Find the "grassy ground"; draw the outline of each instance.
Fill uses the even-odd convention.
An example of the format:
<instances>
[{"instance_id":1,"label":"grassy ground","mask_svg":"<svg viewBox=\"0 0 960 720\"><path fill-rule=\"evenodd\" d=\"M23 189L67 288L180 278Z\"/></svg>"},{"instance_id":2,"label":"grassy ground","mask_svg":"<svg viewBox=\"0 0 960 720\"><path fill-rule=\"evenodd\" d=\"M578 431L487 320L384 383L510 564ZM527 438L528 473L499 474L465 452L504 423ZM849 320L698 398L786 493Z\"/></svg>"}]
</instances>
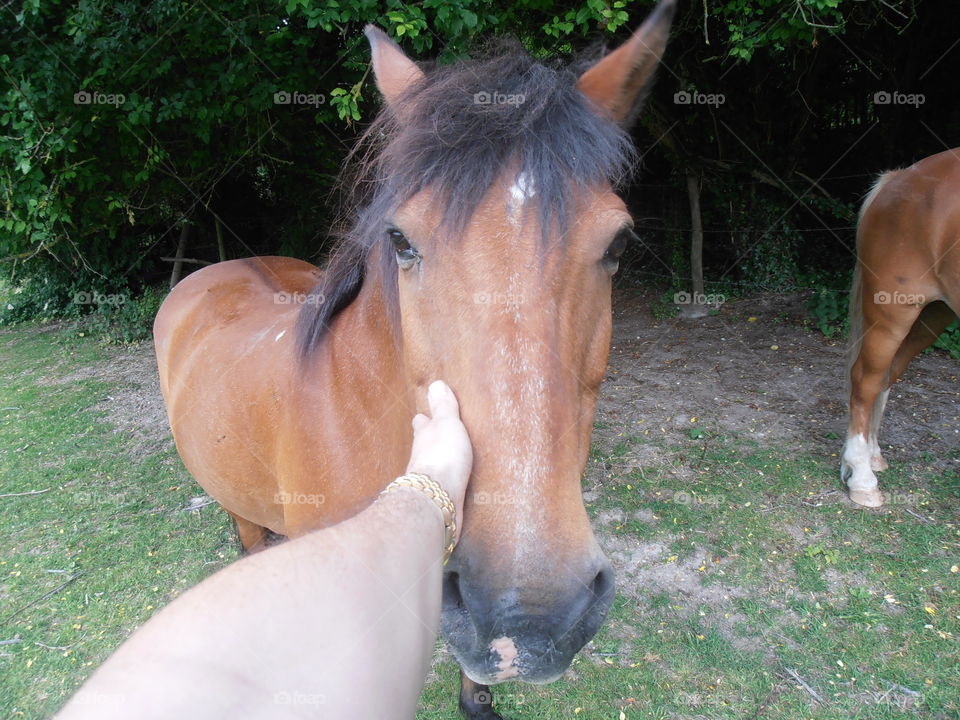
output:
<instances>
[{"instance_id":1,"label":"grassy ground","mask_svg":"<svg viewBox=\"0 0 960 720\"><path fill-rule=\"evenodd\" d=\"M105 351L89 340L61 332L24 330L0 332L0 494L39 493L0 498L0 641L0 693L0 718L43 718L59 708L76 686L137 626L178 593L220 567L237 554L226 517L211 506L198 511L183 511L193 497L201 494L172 450L141 457L134 439L117 433L92 407L105 399L112 388L100 382L69 378L75 369L102 361Z\"/></svg>"},{"instance_id":2,"label":"grassy ground","mask_svg":"<svg viewBox=\"0 0 960 720\"><path fill-rule=\"evenodd\" d=\"M594 448L593 461L610 471L590 508L604 545L618 567L619 595L609 620L573 667L572 679L543 687L504 684L496 695L511 718L747 718L751 719L960 718L960 582L956 477L943 477L922 464L888 470L882 478L892 504L879 512L855 508L833 487L836 459L789 457L723 436L705 436L667 449L663 466L617 471L641 438L625 436L614 448ZM450 718L444 703L457 686L454 669L443 668L437 681L428 686L422 718Z\"/></svg>"},{"instance_id":3,"label":"grassy ground","mask_svg":"<svg viewBox=\"0 0 960 720\"><path fill-rule=\"evenodd\" d=\"M619 591L610 619L562 681L541 687L509 683L496 687L497 706L507 718L673 718L790 719L960 717L960 603L958 479L921 460L892 468L881 479L893 502L880 512L855 509L837 491L835 458L788 454L709 431L699 437L658 441L658 462L638 466L629 459L648 440L626 433L593 449L587 498L601 541L617 568ZM43 718L59 707L82 679L161 604L237 556L226 516L215 506L187 511L191 498L200 494L171 449L144 454L135 436L117 432L99 408L112 389L103 382L75 377L77 368L101 362L109 351L65 331L26 329L0 332L0 495L0 579L0 717ZM424 693L420 720L455 718L457 668L448 660L439 663Z\"/></svg>"}]
</instances>

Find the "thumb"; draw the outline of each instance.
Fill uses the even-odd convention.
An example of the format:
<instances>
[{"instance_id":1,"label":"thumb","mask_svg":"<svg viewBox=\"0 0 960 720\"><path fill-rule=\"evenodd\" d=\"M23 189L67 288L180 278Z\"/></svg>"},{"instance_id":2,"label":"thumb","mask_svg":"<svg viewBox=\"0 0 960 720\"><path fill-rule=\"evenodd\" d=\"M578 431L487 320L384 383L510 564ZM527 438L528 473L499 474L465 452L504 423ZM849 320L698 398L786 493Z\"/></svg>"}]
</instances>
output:
<instances>
[{"instance_id":1,"label":"thumb","mask_svg":"<svg viewBox=\"0 0 960 720\"><path fill-rule=\"evenodd\" d=\"M431 414L434 418L451 417L459 419L459 407L457 399L452 390L446 383L441 380L435 380L428 388L427 396Z\"/></svg>"}]
</instances>

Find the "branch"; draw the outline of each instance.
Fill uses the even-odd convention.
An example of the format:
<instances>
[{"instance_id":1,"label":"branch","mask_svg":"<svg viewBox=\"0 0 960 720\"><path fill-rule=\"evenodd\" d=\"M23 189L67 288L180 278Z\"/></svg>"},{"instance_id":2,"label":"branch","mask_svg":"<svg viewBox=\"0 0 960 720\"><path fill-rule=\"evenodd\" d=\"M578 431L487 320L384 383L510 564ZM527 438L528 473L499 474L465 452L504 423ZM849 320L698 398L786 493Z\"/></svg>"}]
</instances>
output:
<instances>
[{"instance_id":1,"label":"branch","mask_svg":"<svg viewBox=\"0 0 960 720\"><path fill-rule=\"evenodd\" d=\"M160 261L173 262L178 262L206 266L216 264L213 262L199 259L168 257L160 257Z\"/></svg>"}]
</instances>

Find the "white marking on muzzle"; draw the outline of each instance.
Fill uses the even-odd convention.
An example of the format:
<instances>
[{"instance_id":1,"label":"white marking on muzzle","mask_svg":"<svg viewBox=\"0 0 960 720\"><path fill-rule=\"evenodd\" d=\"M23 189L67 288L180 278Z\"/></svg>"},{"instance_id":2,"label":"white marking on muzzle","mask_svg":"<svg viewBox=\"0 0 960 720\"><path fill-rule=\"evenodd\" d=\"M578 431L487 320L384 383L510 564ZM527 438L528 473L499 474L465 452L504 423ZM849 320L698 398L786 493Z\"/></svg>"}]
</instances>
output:
<instances>
[{"instance_id":1,"label":"white marking on muzzle","mask_svg":"<svg viewBox=\"0 0 960 720\"><path fill-rule=\"evenodd\" d=\"M508 637L502 637L496 639L491 642L490 647L491 652L496 652L499 658L497 665L498 672L495 677L498 682L504 681L517 676L520 672L514 663L518 653L514 641Z\"/></svg>"}]
</instances>

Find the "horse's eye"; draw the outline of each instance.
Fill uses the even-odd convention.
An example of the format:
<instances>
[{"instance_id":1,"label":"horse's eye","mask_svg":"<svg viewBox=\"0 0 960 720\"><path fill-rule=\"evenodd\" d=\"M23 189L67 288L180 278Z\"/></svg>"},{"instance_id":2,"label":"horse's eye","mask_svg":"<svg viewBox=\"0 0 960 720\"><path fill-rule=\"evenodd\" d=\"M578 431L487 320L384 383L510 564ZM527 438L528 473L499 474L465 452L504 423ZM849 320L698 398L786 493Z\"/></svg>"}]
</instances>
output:
<instances>
[{"instance_id":1,"label":"horse's eye","mask_svg":"<svg viewBox=\"0 0 960 720\"><path fill-rule=\"evenodd\" d=\"M602 263L609 272L614 273L618 270L619 261L625 250L628 242L636 238L635 234L631 228L623 228L613 239L603 256Z\"/></svg>"},{"instance_id":2,"label":"horse's eye","mask_svg":"<svg viewBox=\"0 0 960 720\"><path fill-rule=\"evenodd\" d=\"M396 251L398 265L401 269L406 270L413 266L421 257L419 253L410 243L401 231L395 228L388 228L387 234Z\"/></svg>"}]
</instances>

